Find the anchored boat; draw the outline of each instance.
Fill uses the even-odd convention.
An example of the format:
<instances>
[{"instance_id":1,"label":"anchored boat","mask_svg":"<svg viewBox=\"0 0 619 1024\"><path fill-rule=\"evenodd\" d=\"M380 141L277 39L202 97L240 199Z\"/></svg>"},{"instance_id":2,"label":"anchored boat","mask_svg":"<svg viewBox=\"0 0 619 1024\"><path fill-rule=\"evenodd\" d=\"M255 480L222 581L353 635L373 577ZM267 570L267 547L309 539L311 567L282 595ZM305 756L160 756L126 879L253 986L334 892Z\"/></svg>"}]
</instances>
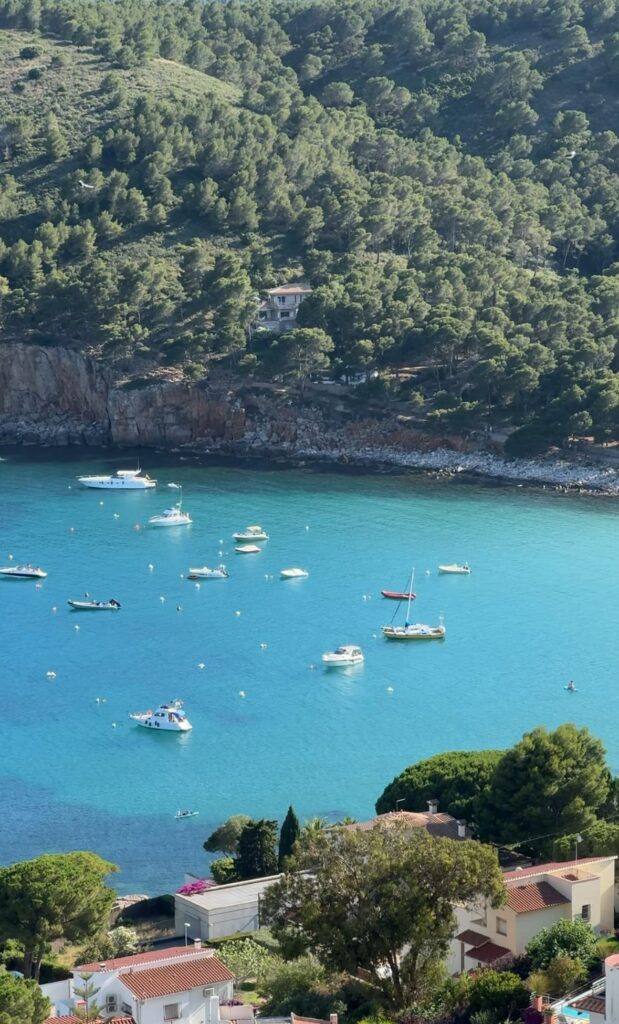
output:
<instances>
[{"instance_id":1,"label":"anchored boat","mask_svg":"<svg viewBox=\"0 0 619 1024\"><path fill-rule=\"evenodd\" d=\"M333 651L325 652L322 656L322 661L325 666L329 667L348 666L362 664L364 661L364 656L360 647L353 645L344 645L337 648Z\"/></svg>"},{"instance_id":2,"label":"anchored boat","mask_svg":"<svg viewBox=\"0 0 619 1024\"><path fill-rule=\"evenodd\" d=\"M206 566L194 568L190 568L187 577L190 580L215 579L224 579L230 577L225 565L222 564L212 569Z\"/></svg>"},{"instance_id":3,"label":"anchored boat","mask_svg":"<svg viewBox=\"0 0 619 1024\"><path fill-rule=\"evenodd\" d=\"M68 603L71 608L76 611L119 611L122 605L115 599L110 599L108 602L92 600L69 600Z\"/></svg>"},{"instance_id":4,"label":"anchored boat","mask_svg":"<svg viewBox=\"0 0 619 1024\"><path fill-rule=\"evenodd\" d=\"M35 567L29 564L15 566L3 567L0 568L0 575L10 578L31 579L43 579L47 577L47 573L39 567Z\"/></svg>"},{"instance_id":5,"label":"anchored boat","mask_svg":"<svg viewBox=\"0 0 619 1024\"><path fill-rule=\"evenodd\" d=\"M446 632L441 615L439 625L435 626L419 623L410 624L409 619L411 602L414 596L412 590L414 579L414 568L411 573L410 584L408 590L407 612L404 624L400 626L390 624L383 627L383 634L385 638L392 640L420 640L443 639Z\"/></svg>"},{"instance_id":6,"label":"anchored boat","mask_svg":"<svg viewBox=\"0 0 619 1024\"><path fill-rule=\"evenodd\" d=\"M439 573L444 574L471 574L471 569L467 562L462 564L454 563L450 564L439 565L438 568Z\"/></svg>"},{"instance_id":7,"label":"anchored boat","mask_svg":"<svg viewBox=\"0 0 619 1024\"><path fill-rule=\"evenodd\" d=\"M265 541L269 539L269 535L258 525L250 525L242 531L237 532L232 535L234 540L238 542L250 542Z\"/></svg>"},{"instance_id":8,"label":"anchored boat","mask_svg":"<svg viewBox=\"0 0 619 1024\"><path fill-rule=\"evenodd\" d=\"M184 702L176 700L166 704L162 704L154 710L129 714L129 718L142 727L157 731L165 731L186 732L191 730L192 726L182 708Z\"/></svg>"},{"instance_id":9,"label":"anchored boat","mask_svg":"<svg viewBox=\"0 0 619 1024\"><path fill-rule=\"evenodd\" d=\"M139 466L137 469L119 470L110 475L103 475L81 476L76 479L86 488L124 490L142 490L155 488L157 482L146 475L142 476Z\"/></svg>"}]
</instances>

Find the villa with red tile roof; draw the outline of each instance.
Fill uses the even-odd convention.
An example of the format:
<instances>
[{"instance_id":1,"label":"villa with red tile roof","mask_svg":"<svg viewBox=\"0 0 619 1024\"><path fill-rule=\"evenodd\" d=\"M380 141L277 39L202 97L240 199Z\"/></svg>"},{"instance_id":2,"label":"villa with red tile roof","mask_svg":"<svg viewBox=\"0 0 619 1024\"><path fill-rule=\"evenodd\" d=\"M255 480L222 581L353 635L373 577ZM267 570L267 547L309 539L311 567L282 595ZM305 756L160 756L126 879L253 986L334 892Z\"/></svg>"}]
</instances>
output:
<instances>
[{"instance_id":1,"label":"villa with red tile roof","mask_svg":"<svg viewBox=\"0 0 619 1024\"><path fill-rule=\"evenodd\" d=\"M530 940L544 928L563 918L584 920L599 933L610 933L614 926L615 878L615 856L605 856L562 862L551 862L504 873L507 896L505 907L494 908L489 905L456 908L457 928L448 957L449 972L455 974L491 964L505 957L522 954Z\"/></svg>"},{"instance_id":2,"label":"villa with red tile roof","mask_svg":"<svg viewBox=\"0 0 619 1024\"><path fill-rule=\"evenodd\" d=\"M74 990L83 984L79 975L92 974L91 982L98 990L94 998L100 1009L102 1021L118 1024L166 1024L181 1020L186 1024L221 1024L219 1001L231 999L234 976L210 949L202 948L200 942L190 946L182 946L82 965L73 970L71 979L41 986L43 992L51 1001L54 1011L46 1024L74 1024L76 1007L85 1008Z\"/></svg>"}]
</instances>

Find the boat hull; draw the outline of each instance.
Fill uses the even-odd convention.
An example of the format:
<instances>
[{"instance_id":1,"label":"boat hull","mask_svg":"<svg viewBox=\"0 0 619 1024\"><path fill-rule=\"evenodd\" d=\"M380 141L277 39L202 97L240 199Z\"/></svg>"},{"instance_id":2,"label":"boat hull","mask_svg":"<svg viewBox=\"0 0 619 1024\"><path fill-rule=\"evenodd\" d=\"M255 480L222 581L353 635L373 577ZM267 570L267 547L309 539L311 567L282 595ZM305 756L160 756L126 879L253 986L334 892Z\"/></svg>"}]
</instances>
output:
<instances>
[{"instance_id":1,"label":"boat hull","mask_svg":"<svg viewBox=\"0 0 619 1024\"><path fill-rule=\"evenodd\" d=\"M170 521L166 521L155 518L150 518L148 526L154 528L171 528L192 525L192 520L188 518L179 520Z\"/></svg>"},{"instance_id":2,"label":"boat hull","mask_svg":"<svg viewBox=\"0 0 619 1024\"><path fill-rule=\"evenodd\" d=\"M349 667L363 664L364 660L364 657L341 659L328 659L323 656L322 661L325 667L328 668Z\"/></svg>"},{"instance_id":3,"label":"boat hull","mask_svg":"<svg viewBox=\"0 0 619 1024\"><path fill-rule=\"evenodd\" d=\"M381 595L388 599L403 601L414 600L416 599L416 594L412 592L394 592L386 590L381 590Z\"/></svg>"},{"instance_id":4,"label":"boat hull","mask_svg":"<svg viewBox=\"0 0 619 1024\"><path fill-rule=\"evenodd\" d=\"M79 477L78 482L84 487L90 489L129 490L146 490L156 488L156 481L152 480L122 479L114 480L107 480L103 478L93 478Z\"/></svg>"},{"instance_id":5,"label":"boat hull","mask_svg":"<svg viewBox=\"0 0 619 1024\"><path fill-rule=\"evenodd\" d=\"M116 611L120 610L120 605L114 605L106 603L99 604L95 604L87 602L73 601L69 600L68 603L72 610L77 611Z\"/></svg>"},{"instance_id":6,"label":"boat hull","mask_svg":"<svg viewBox=\"0 0 619 1024\"><path fill-rule=\"evenodd\" d=\"M17 572L8 570L0 569L0 576L7 579L43 579L47 578L47 573L43 572Z\"/></svg>"},{"instance_id":7,"label":"boat hull","mask_svg":"<svg viewBox=\"0 0 619 1024\"><path fill-rule=\"evenodd\" d=\"M405 627L383 627L383 634L385 638L389 640L406 641L417 641L440 640L444 639L446 632L444 629L436 628L426 632L413 632L407 631Z\"/></svg>"},{"instance_id":8,"label":"boat hull","mask_svg":"<svg viewBox=\"0 0 619 1024\"><path fill-rule=\"evenodd\" d=\"M171 732L182 733L191 731L192 726L188 724L180 725L174 725L163 721L160 723L153 722L152 720L142 720L129 716L140 727L145 728L152 732L160 732L167 731Z\"/></svg>"},{"instance_id":9,"label":"boat hull","mask_svg":"<svg viewBox=\"0 0 619 1024\"><path fill-rule=\"evenodd\" d=\"M469 575L472 569L463 567L457 566L439 566L438 570L440 574L461 575Z\"/></svg>"}]
</instances>

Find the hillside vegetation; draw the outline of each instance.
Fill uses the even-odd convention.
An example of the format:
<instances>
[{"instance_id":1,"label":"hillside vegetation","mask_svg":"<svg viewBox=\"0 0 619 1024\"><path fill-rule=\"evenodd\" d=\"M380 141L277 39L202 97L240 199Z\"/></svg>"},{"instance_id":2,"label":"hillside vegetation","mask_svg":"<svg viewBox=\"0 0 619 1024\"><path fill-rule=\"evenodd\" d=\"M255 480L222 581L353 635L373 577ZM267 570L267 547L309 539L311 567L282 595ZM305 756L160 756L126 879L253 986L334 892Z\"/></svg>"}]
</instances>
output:
<instances>
[{"instance_id":1,"label":"hillside vegetation","mask_svg":"<svg viewBox=\"0 0 619 1024\"><path fill-rule=\"evenodd\" d=\"M616 0L267 0L228 3L166 0L0 0L0 288L4 337L78 346L119 367L168 364L198 378L217 362L238 373L304 375L327 367L334 373L381 372L366 390L393 393L437 425L461 430L505 417L521 427L510 439L515 452L585 433L611 439L619 428L619 384L616 348L619 337L619 109L619 12ZM251 330L257 290L303 276L315 289L300 311L300 328L279 339Z\"/></svg>"}]
</instances>

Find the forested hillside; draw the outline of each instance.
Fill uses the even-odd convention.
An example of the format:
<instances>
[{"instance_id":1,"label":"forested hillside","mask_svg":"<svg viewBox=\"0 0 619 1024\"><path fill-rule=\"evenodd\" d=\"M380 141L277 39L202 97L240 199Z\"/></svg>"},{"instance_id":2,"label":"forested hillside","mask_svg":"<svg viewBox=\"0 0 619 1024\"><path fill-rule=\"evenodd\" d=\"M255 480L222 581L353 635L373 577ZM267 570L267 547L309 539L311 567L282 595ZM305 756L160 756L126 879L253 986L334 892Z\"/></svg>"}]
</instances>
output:
<instances>
[{"instance_id":1,"label":"forested hillside","mask_svg":"<svg viewBox=\"0 0 619 1024\"><path fill-rule=\"evenodd\" d=\"M179 365L193 378L220 364L236 372L305 374L328 366L335 373L382 371L369 388L390 390L438 423L460 429L505 415L523 427L513 439L514 450L589 432L604 440L619 431L619 253L619 8L616 0L220 0L0 0L0 273L3 337L76 346L116 365ZM260 289L303 277L315 289L300 309L301 328L279 340L249 330ZM390 372L404 366L418 369L400 381Z\"/></svg>"}]
</instances>

